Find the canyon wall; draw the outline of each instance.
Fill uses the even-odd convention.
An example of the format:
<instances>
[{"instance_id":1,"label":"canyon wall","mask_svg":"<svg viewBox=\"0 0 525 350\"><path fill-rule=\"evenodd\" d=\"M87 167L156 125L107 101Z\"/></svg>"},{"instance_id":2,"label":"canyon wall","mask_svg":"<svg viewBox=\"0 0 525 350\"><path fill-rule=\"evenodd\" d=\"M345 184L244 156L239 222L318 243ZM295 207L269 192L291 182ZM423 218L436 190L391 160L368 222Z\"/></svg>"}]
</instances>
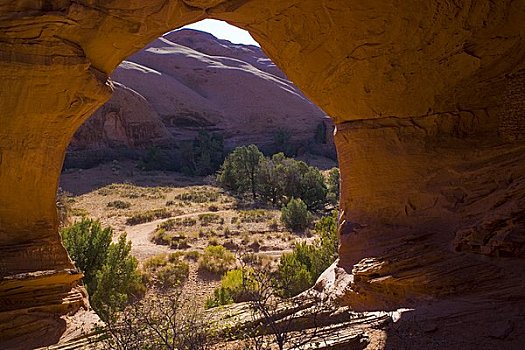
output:
<instances>
[{"instance_id":1,"label":"canyon wall","mask_svg":"<svg viewBox=\"0 0 525 350\"><path fill-rule=\"evenodd\" d=\"M166 31L206 18L221 19L250 31L266 53L308 97L333 118L337 127L336 142L342 176L341 191L340 260L318 283L337 300L359 310L391 310L402 307L410 310L389 333L387 348L430 348L425 339L439 339L434 348L517 348L524 342L525 287L523 283L525 231L525 94L525 0L480 1L412 0L334 1L257 0L101 1L29 1L0 3L0 73L3 83L0 89L0 339L5 348L25 339L44 345L59 341L66 317L78 311L85 301L79 278L59 241L54 199L66 147L76 129L111 95L112 85L108 77L121 61ZM47 329L55 331L50 337L40 337Z\"/></svg>"}]
</instances>

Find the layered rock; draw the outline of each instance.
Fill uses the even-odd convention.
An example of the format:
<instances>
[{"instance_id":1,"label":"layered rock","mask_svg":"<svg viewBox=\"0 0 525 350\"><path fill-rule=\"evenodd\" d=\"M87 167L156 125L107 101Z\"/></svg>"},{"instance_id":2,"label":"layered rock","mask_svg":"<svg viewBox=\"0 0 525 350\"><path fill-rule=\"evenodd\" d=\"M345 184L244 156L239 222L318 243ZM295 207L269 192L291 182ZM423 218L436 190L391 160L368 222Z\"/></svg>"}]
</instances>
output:
<instances>
[{"instance_id":1,"label":"layered rock","mask_svg":"<svg viewBox=\"0 0 525 350\"><path fill-rule=\"evenodd\" d=\"M297 148L306 147L315 142L315 135L320 125L325 125L329 137L333 128L330 118L306 98L263 53L258 46L234 44L225 40L219 40L210 34L194 30L185 29L170 32L157 39L119 65L112 75L112 79L117 86L111 99L90 118L76 133L69 148L67 165L77 158L93 157L93 150L143 149L154 146L176 149L181 141L193 140L201 130L219 134L224 138L225 146L229 150L241 145L254 144L267 152L276 151L276 135L283 133L290 136L289 143ZM322 154L335 157L334 140L330 136L325 145L318 143L312 151ZM112 152L107 155L119 156L119 152ZM75 163L88 163L89 159ZM126 156L124 150L120 156Z\"/></svg>"},{"instance_id":2,"label":"layered rock","mask_svg":"<svg viewBox=\"0 0 525 350\"><path fill-rule=\"evenodd\" d=\"M22 292L31 288L33 295L48 294L45 304L60 306L40 310L38 324L78 308L68 308L65 294L50 293L48 286L33 287L31 274L49 270L63 290L75 291L75 282L61 276L71 265L59 243L54 197L64 152L70 138L83 121L110 96L106 77L126 58L166 31L207 17L222 19L250 31L267 54L308 97L334 118L337 127L336 140L342 176L340 260L318 285L355 309L411 308L387 334L386 348L437 348L518 349L524 342L523 238L525 117L523 102L525 58L524 38L525 1L474 2L426 1L323 1L243 0L125 1L28 1L1 5L0 75L2 79L0 110L0 224L2 300L26 300L23 306L2 307L0 312L15 319L10 331L1 332L3 340L13 338L15 327L27 328L33 321L14 317L39 304ZM17 278L21 292L8 288L11 278Z\"/></svg>"}]
</instances>

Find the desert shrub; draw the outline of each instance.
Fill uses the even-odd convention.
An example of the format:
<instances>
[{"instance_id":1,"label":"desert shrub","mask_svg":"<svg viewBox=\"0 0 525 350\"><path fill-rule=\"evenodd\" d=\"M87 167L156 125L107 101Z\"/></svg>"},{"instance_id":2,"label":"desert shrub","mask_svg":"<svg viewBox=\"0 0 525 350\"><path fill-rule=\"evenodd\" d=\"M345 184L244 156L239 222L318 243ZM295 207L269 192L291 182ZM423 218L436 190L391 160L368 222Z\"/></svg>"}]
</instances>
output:
<instances>
[{"instance_id":1,"label":"desert shrub","mask_svg":"<svg viewBox=\"0 0 525 350\"><path fill-rule=\"evenodd\" d=\"M290 130L284 129L280 129L275 132L273 139L274 143L274 147L275 153L280 152L284 153L288 156L294 156L295 152L294 148L290 141L291 141L291 134Z\"/></svg>"},{"instance_id":2,"label":"desert shrub","mask_svg":"<svg viewBox=\"0 0 525 350\"><path fill-rule=\"evenodd\" d=\"M302 292L312 286L313 282L311 275L307 267L300 261L294 253L290 253L281 255L278 269L279 273L279 278L278 280L281 288L281 295L284 297L292 297Z\"/></svg>"},{"instance_id":3,"label":"desert shrub","mask_svg":"<svg viewBox=\"0 0 525 350\"><path fill-rule=\"evenodd\" d=\"M226 305L234 303L234 301L228 291L222 288L219 287L214 289L213 294L213 295L208 297L205 301L205 308L208 309L216 307L223 305Z\"/></svg>"},{"instance_id":4,"label":"desert shrub","mask_svg":"<svg viewBox=\"0 0 525 350\"><path fill-rule=\"evenodd\" d=\"M208 208L209 211L216 212L220 209L219 208L217 205L210 205Z\"/></svg>"},{"instance_id":5,"label":"desert shrub","mask_svg":"<svg viewBox=\"0 0 525 350\"><path fill-rule=\"evenodd\" d=\"M309 224L311 220L311 215L307 208L306 204L300 199L296 199L292 198L281 210L281 220L285 227L294 231L300 231L305 229Z\"/></svg>"},{"instance_id":6,"label":"desert shrub","mask_svg":"<svg viewBox=\"0 0 525 350\"><path fill-rule=\"evenodd\" d=\"M162 229L166 231L171 231L178 228L183 227L190 227L196 225L197 221L196 219L189 217L185 217L183 218L176 218L167 220L161 223L157 226L157 230L158 230Z\"/></svg>"},{"instance_id":7,"label":"desert shrub","mask_svg":"<svg viewBox=\"0 0 525 350\"><path fill-rule=\"evenodd\" d=\"M180 288L166 293L152 293L142 300L129 306L121 313L119 318L106 323L104 329L104 335L96 345L96 349L107 350L153 350L203 350L210 349L214 341L214 330L207 318L194 304L182 297L182 292Z\"/></svg>"},{"instance_id":8,"label":"desert shrub","mask_svg":"<svg viewBox=\"0 0 525 350\"><path fill-rule=\"evenodd\" d=\"M168 232L162 228L158 228L151 237L151 241L156 244L163 245L167 245L171 247L169 248L176 249L184 249L189 247L188 239L185 234L181 233L177 234L172 234Z\"/></svg>"},{"instance_id":9,"label":"desert shrub","mask_svg":"<svg viewBox=\"0 0 525 350\"><path fill-rule=\"evenodd\" d=\"M328 173L327 177L326 178L326 185L328 190L327 199L334 204L338 203L340 192L340 173L338 168L332 168Z\"/></svg>"},{"instance_id":10,"label":"desert shrub","mask_svg":"<svg viewBox=\"0 0 525 350\"><path fill-rule=\"evenodd\" d=\"M217 191L206 188L198 188L188 191L184 192L175 196L175 199L188 202L196 203L200 203L213 202L217 201L220 195Z\"/></svg>"},{"instance_id":11,"label":"desert shrub","mask_svg":"<svg viewBox=\"0 0 525 350\"><path fill-rule=\"evenodd\" d=\"M142 213L137 213L127 219L126 222L127 225L135 225L153 221L159 219L171 217L172 213L165 208L161 208L147 211Z\"/></svg>"},{"instance_id":12,"label":"desert shrub","mask_svg":"<svg viewBox=\"0 0 525 350\"><path fill-rule=\"evenodd\" d=\"M107 207L111 208L122 209L126 209L131 207L131 203L120 200L114 200L116 201L112 201L107 204Z\"/></svg>"},{"instance_id":13,"label":"desert shrub","mask_svg":"<svg viewBox=\"0 0 525 350\"><path fill-rule=\"evenodd\" d=\"M218 169L224 158L224 144L222 135L214 133L211 134L202 130L192 142L182 142L180 145L180 152L182 160L182 172L191 175L208 175L213 173Z\"/></svg>"},{"instance_id":14,"label":"desert shrub","mask_svg":"<svg viewBox=\"0 0 525 350\"><path fill-rule=\"evenodd\" d=\"M221 218L220 217L218 214L206 213L198 215L198 218L201 224L201 225L206 226L212 223L219 223Z\"/></svg>"},{"instance_id":15,"label":"desert shrub","mask_svg":"<svg viewBox=\"0 0 525 350\"><path fill-rule=\"evenodd\" d=\"M139 167L143 170L149 171L154 170L172 170L174 167L174 162L170 150L162 149L156 146L151 146L153 147L148 148L145 153L141 158L139 162Z\"/></svg>"},{"instance_id":16,"label":"desert shrub","mask_svg":"<svg viewBox=\"0 0 525 350\"><path fill-rule=\"evenodd\" d=\"M150 284L162 290L166 290L172 288L176 288L186 281L189 275L189 265L180 259L180 255L172 254L168 255L162 254L147 259L142 265Z\"/></svg>"},{"instance_id":17,"label":"desert shrub","mask_svg":"<svg viewBox=\"0 0 525 350\"><path fill-rule=\"evenodd\" d=\"M199 260L199 269L210 272L216 274L222 274L231 269L235 264L235 256L222 245L209 245L204 251Z\"/></svg>"},{"instance_id":18,"label":"desert shrub","mask_svg":"<svg viewBox=\"0 0 525 350\"><path fill-rule=\"evenodd\" d=\"M176 236L177 237L173 237L170 243L170 248L173 249L186 249L190 247L189 241L186 237Z\"/></svg>"},{"instance_id":19,"label":"desert shrub","mask_svg":"<svg viewBox=\"0 0 525 350\"><path fill-rule=\"evenodd\" d=\"M102 196L106 196L111 194L111 189L107 187L102 187L104 188L100 188L97 192L97 194Z\"/></svg>"},{"instance_id":20,"label":"desert shrub","mask_svg":"<svg viewBox=\"0 0 525 350\"><path fill-rule=\"evenodd\" d=\"M144 287L141 281L141 276L137 268L138 262L130 253L131 247L131 242L127 240L125 235L121 235L116 243L112 243L113 230L109 227L102 228L100 222L88 219L84 219L61 231L62 240L66 249L78 268L83 272L85 284L89 294L91 304L102 319L106 320L112 316L114 312L123 309L133 296L144 294Z\"/></svg>"},{"instance_id":21,"label":"desert shrub","mask_svg":"<svg viewBox=\"0 0 525 350\"><path fill-rule=\"evenodd\" d=\"M252 269L236 269L227 272L222 278L220 286L215 289L213 295L208 298L205 303L205 307L208 309L214 307L235 303L249 301L253 298L256 288L256 283L252 276Z\"/></svg>"},{"instance_id":22,"label":"desert shrub","mask_svg":"<svg viewBox=\"0 0 525 350\"><path fill-rule=\"evenodd\" d=\"M155 230L155 231L150 239L153 243L161 245L169 245L169 244L171 240L171 234L167 233L165 229L159 228Z\"/></svg>"},{"instance_id":23,"label":"desert shrub","mask_svg":"<svg viewBox=\"0 0 525 350\"><path fill-rule=\"evenodd\" d=\"M322 272L326 270L333 262L337 257L338 240L337 235L337 213L335 210L331 216L324 217L316 223L315 230L319 237L310 245L304 242L296 245L291 253L283 254L280 260L278 269L279 281L283 286L281 289L284 297L295 296L313 285Z\"/></svg>"},{"instance_id":24,"label":"desert shrub","mask_svg":"<svg viewBox=\"0 0 525 350\"><path fill-rule=\"evenodd\" d=\"M192 250L185 253L185 258L193 261L197 261L201 255L200 251Z\"/></svg>"},{"instance_id":25,"label":"desert shrub","mask_svg":"<svg viewBox=\"0 0 525 350\"><path fill-rule=\"evenodd\" d=\"M265 222L273 218L273 216L271 212L261 209L256 209L252 210L244 210L240 211L240 221L243 222L250 223L254 223Z\"/></svg>"},{"instance_id":26,"label":"desert shrub","mask_svg":"<svg viewBox=\"0 0 525 350\"><path fill-rule=\"evenodd\" d=\"M82 208L72 208L70 212L70 215L73 216L81 217L83 218L89 216L89 212L86 209Z\"/></svg>"},{"instance_id":27,"label":"desert shrub","mask_svg":"<svg viewBox=\"0 0 525 350\"><path fill-rule=\"evenodd\" d=\"M93 308L104 321L114 316L116 312L122 310L130 302L132 297L137 297L145 293L145 288L142 282L142 277L137 268L139 264L134 257L130 255L131 247L131 241L127 241L126 235L121 235L117 243L113 243L109 246L106 261L102 267L97 273L97 287L90 300Z\"/></svg>"},{"instance_id":28,"label":"desert shrub","mask_svg":"<svg viewBox=\"0 0 525 350\"><path fill-rule=\"evenodd\" d=\"M106 261L109 247L112 241L113 230L110 227L102 228L101 222L85 218L62 230L61 235L64 246L75 263L76 267L82 271L84 275L84 282L90 295L96 290L96 274L102 267Z\"/></svg>"}]
</instances>

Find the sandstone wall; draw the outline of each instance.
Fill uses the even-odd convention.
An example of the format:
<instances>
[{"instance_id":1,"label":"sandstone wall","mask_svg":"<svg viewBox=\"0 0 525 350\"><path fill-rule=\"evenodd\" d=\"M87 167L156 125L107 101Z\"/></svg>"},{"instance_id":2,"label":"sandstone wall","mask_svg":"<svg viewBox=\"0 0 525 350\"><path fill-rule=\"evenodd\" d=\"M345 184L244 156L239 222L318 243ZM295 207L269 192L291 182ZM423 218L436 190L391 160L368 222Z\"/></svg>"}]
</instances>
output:
<instances>
[{"instance_id":1,"label":"sandstone wall","mask_svg":"<svg viewBox=\"0 0 525 350\"><path fill-rule=\"evenodd\" d=\"M340 262L331 284L341 301L360 309L381 309L408 306L424 311L424 319L454 320L464 327L430 327L405 332L455 337L458 347L492 348L499 341L508 341L506 348L517 346L524 331L523 248L525 183L523 90L525 1L373 0L369 1L221 0L140 1L134 0L30 1L0 3L0 97L0 320L2 341L40 331L82 305L78 279L58 239L54 197L65 148L77 127L111 95L111 85L106 78L123 59L166 31L206 17L226 20L251 32L269 56L307 96L333 117L338 129L336 139L342 174L342 208ZM57 336L37 339L43 344L57 340Z\"/></svg>"}]
</instances>

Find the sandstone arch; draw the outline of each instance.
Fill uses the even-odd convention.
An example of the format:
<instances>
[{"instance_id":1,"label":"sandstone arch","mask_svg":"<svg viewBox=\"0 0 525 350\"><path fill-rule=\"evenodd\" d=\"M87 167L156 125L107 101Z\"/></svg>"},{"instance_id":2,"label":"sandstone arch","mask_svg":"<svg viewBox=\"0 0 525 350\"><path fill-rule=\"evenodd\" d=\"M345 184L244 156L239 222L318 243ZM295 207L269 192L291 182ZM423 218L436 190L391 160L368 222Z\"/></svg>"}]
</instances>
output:
<instances>
[{"instance_id":1,"label":"sandstone arch","mask_svg":"<svg viewBox=\"0 0 525 350\"><path fill-rule=\"evenodd\" d=\"M250 31L268 54L309 97L332 116L337 126L336 140L342 172L342 211L340 264L325 276L326 288L357 309L383 309L464 295L473 300L489 300L503 311L494 316L477 304L469 309L475 317L497 323L508 315L512 319L523 315L523 270L525 218L525 44L525 1L430 1L204 0L140 1L62 0L36 1L0 2L0 112L0 333L3 340L30 334L36 337L54 328L56 341L62 330L59 316L77 311L85 300L76 285L79 279L58 239L54 196L67 142L83 121L111 95L106 78L124 58L164 32L204 18L222 19ZM523 331L523 322L514 322L510 332ZM355 275L351 285L342 277L351 272Z\"/></svg>"}]
</instances>

